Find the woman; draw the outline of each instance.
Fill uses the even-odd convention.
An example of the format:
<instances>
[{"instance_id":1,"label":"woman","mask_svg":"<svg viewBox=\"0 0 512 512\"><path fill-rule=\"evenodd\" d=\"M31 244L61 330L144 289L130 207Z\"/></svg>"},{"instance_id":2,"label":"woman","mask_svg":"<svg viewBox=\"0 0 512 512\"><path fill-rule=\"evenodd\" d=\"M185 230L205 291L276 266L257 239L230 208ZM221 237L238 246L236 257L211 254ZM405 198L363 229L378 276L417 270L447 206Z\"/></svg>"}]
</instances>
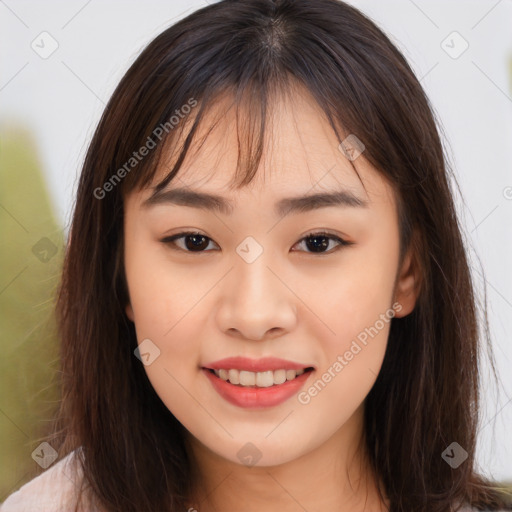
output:
<instances>
[{"instance_id":1,"label":"woman","mask_svg":"<svg viewBox=\"0 0 512 512\"><path fill-rule=\"evenodd\" d=\"M91 143L82 170L57 307L62 343L62 405L50 443L62 459L7 500L2 510L72 510L136 511L289 510L391 511L512 510L494 484L475 473L475 448L478 413L478 329L473 289L438 132L427 97L403 56L376 25L354 8L335 0L225 0L198 10L163 32L146 48L124 76L108 104Z\"/></svg>"}]
</instances>

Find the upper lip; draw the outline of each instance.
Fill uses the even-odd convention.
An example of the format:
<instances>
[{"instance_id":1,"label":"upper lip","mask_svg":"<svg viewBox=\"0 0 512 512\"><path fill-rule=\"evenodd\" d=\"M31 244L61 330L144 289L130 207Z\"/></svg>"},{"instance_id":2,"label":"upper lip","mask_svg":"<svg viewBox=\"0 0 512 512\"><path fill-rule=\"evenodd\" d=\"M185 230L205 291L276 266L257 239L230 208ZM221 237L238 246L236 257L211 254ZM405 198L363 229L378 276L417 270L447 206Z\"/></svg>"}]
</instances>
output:
<instances>
[{"instance_id":1,"label":"upper lip","mask_svg":"<svg viewBox=\"0 0 512 512\"><path fill-rule=\"evenodd\" d=\"M304 364L273 357L268 357L257 359L252 359L244 357L230 357L212 362L205 365L204 368L216 370L225 369L235 369L256 372L260 372L283 369L288 370L298 370L313 367L313 365Z\"/></svg>"}]
</instances>

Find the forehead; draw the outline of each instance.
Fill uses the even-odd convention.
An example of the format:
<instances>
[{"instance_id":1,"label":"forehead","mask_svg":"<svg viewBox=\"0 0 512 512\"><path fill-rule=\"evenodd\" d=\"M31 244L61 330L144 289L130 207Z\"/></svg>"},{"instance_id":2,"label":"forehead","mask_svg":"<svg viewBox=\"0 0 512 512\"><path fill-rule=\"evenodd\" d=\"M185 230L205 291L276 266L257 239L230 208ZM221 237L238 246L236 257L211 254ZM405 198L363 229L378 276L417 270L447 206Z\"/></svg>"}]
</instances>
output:
<instances>
[{"instance_id":1,"label":"forehead","mask_svg":"<svg viewBox=\"0 0 512 512\"><path fill-rule=\"evenodd\" d=\"M259 119L252 118L254 111L245 110L241 105L238 110L231 95L222 95L205 111L188 152L176 176L166 188L186 187L222 195L236 203L238 198L246 194L274 201L281 197L324 191L347 190L370 202L376 199L392 201L392 189L381 173L374 169L364 157L364 152L351 162L342 151L337 137L321 108L305 88L297 86L285 93L274 97L267 107L262 156L254 179L242 188L234 190L232 186L241 150L247 149L246 141L251 139L256 144L255 132L260 130ZM194 119L192 112L183 122L183 129L166 150L151 184L153 188L164 179L177 159L185 137ZM345 139L349 134L340 130L340 136ZM152 188L146 191L145 197L151 196Z\"/></svg>"}]
</instances>

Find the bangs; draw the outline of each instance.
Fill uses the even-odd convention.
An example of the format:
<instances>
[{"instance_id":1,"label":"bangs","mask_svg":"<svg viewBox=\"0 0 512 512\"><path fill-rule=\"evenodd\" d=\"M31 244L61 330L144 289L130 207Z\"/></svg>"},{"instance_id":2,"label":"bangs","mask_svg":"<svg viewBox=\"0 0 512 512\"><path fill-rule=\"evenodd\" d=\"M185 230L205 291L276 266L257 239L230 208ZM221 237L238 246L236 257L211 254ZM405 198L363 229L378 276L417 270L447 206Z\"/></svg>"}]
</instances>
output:
<instances>
[{"instance_id":1,"label":"bangs","mask_svg":"<svg viewBox=\"0 0 512 512\"><path fill-rule=\"evenodd\" d=\"M164 133L156 128L152 131L152 135L159 134L155 141L158 147L152 160L139 167L124 184L124 194L151 187L155 193L167 187L178 174L188 154L192 156L200 151L209 135L217 126L219 122L235 108L235 123L228 129L236 131L238 150L236 167L232 178L228 183L228 189L237 190L251 183L255 176L265 152L274 139L273 126L273 116L279 102L286 101L293 106L293 93L306 93L312 101L316 101L311 90L290 74L275 75L273 80L258 82L254 78L244 83L233 84L221 90L212 90L208 87L199 99L191 96L187 102L195 105L186 116L170 129L166 131L164 120L159 125ZM350 132L344 125L346 121L335 117L335 113L325 104L317 103L340 143ZM187 103L179 106L174 102L165 109L171 112L180 112ZM347 159L350 164L364 187L363 182L352 160ZM168 172L154 184L156 175L162 173L162 168ZM205 127L206 119L210 121Z\"/></svg>"}]
</instances>

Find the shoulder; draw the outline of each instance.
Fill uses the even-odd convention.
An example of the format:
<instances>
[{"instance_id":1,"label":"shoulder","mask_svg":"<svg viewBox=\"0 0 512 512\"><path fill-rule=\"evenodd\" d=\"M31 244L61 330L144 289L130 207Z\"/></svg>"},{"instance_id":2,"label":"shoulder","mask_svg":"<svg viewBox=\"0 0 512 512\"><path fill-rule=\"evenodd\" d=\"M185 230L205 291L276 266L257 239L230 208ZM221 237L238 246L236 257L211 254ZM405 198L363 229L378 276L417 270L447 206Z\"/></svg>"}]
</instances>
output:
<instances>
[{"instance_id":1,"label":"shoulder","mask_svg":"<svg viewBox=\"0 0 512 512\"><path fill-rule=\"evenodd\" d=\"M82 481L82 470L78 458L77 449L64 457L38 476L34 478L8 497L0 507L0 512L69 512L75 510Z\"/></svg>"}]
</instances>

